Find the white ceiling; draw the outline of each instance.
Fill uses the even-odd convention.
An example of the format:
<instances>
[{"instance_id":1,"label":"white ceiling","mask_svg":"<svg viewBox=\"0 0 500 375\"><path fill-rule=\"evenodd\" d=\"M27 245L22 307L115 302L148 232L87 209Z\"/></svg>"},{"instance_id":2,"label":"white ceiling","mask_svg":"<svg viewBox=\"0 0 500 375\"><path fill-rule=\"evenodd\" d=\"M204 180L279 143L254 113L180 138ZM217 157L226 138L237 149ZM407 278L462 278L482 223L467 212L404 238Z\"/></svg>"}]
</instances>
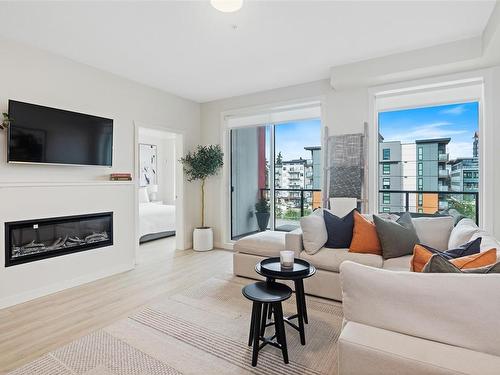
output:
<instances>
[{"instance_id":1,"label":"white ceiling","mask_svg":"<svg viewBox=\"0 0 500 375\"><path fill-rule=\"evenodd\" d=\"M150 85L196 101L202 102L306 82L329 77L329 68L333 66L430 46L480 35L487 23L495 1L390 1L346 2L324 1L245 1L243 8L238 12L230 14L218 12L206 1L123 2L0 2L0 36L24 42L130 79Z\"/></svg>"}]
</instances>

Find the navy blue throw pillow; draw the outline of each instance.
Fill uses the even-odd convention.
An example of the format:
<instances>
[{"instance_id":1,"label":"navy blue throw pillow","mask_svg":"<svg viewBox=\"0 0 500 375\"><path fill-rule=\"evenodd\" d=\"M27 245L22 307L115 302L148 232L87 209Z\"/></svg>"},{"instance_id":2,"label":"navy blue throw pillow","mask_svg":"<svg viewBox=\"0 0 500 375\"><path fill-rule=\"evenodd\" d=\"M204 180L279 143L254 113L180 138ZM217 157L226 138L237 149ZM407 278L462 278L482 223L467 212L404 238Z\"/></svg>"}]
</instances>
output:
<instances>
[{"instance_id":1,"label":"navy blue throw pillow","mask_svg":"<svg viewBox=\"0 0 500 375\"><path fill-rule=\"evenodd\" d=\"M354 210L353 210L345 216L341 218L325 210L324 211L324 217L325 225L327 230L328 238L326 243L324 246L328 248L349 248L351 243L353 234L354 218Z\"/></svg>"},{"instance_id":2,"label":"navy blue throw pillow","mask_svg":"<svg viewBox=\"0 0 500 375\"><path fill-rule=\"evenodd\" d=\"M441 255L444 258L448 260L476 254L480 252L481 237L478 238L460 246L457 248L444 251L437 250L433 248L426 245L419 244L424 247L429 251L433 253Z\"/></svg>"}]
</instances>

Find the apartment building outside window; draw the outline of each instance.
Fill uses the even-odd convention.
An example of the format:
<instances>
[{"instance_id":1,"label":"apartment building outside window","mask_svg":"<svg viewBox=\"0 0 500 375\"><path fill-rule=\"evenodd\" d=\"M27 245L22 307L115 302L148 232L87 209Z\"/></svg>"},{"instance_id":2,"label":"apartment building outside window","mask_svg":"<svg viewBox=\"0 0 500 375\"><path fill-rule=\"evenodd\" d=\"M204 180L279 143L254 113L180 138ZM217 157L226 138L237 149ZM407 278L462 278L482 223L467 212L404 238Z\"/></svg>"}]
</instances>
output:
<instances>
[{"instance_id":1,"label":"apartment building outside window","mask_svg":"<svg viewBox=\"0 0 500 375\"><path fill-rule=\"evenodd\" d=\"M390 149L383 149L383 160L390 160L391 155L390 153Z\"/></svg>"},{"instance_id":2,"label":"apartment building outside window","mask_svg":"<svg viewBox=\"0 0 500 375\"><path fill-rule=\"evenodd\" d=\"M383 204L389 204L391 203L390 194L391 193L383 193Z\"/></svg>"},{"instance_id":3,"label":"apartment building outside window","mask_svg":"<svg viewBox=\"0 0 500 375\"><path fill-rule=\"evenodd\" d=\"M386 211L387 199L386 194L390 194L391 210L398 212L406 210L431 214L444 210L453 209L474 220L478 220L479 154L479 102L465 102L463 103L378 112L379 139L379 211ZM391 164L389 170L385 165L389 159Z\"/></svg>"},{"instance_id":4,"label":"apartment building outside window","mask_svg":"<svg viewBox=\"0 0 500 375\"><path fill-rule=\"evenodd\" d=\"M383 189L385 189L389 190L391 186L390 185L390 178L384 178L383 181Z\"/></svg>"},{"instance_id":5,"label":"apartment building outside window","mask_svg":"<svg viewBox=\"0 0 500 375\"><path fill-rule=\"evenodd\" d=\"M384 163L383 166L383 174L385 175L389 175L390 173L390 164L388 163Z\"/></svg>"}]
</instances>

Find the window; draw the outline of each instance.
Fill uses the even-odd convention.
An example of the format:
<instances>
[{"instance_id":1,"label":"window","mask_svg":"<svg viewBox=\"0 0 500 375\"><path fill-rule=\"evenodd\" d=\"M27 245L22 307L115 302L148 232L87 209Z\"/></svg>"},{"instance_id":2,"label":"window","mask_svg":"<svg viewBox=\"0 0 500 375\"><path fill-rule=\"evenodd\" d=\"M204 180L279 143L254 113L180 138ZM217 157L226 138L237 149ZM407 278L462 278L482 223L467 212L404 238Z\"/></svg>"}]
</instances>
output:
<instances>
[{"instance_id":1,"label":"window","mask_svg":"<svg viewBox=\"0 0 500 375\"><path fill-rule=\"evenodd\" d=\"M418 208L418 213L423 213L423 211L424 213L423 208Z\"/></svg>"},{"instance_id":2,"label":"window","mask_svg":"<svg viewBox=\"0 0 500 375\"><path fill-rule=\"evenodd\" d=\"M385 148L384 150L383 148L383 160L390 160L390 149Z\"/></svg>"},{"instance_id":3,"label":"window","mask_svg":"<svg viewBox=\"0 0 500 375\"><path fill-rule=\"evenodd\" d=\"M390 211L390 207L383 207L382 211L385 213L389 213Z\"/></svg>"},{"instance_id":4,"label":"window","mask_svg":"<svg viewBox=\"0 0 500 375\"><path fill-rule=\"evenodd\" d=\"M390 164L388 163L384 163L383 166L383 174L385 175L389 175L390 173Z\"/></svg>"},{"instance_id":5,"label":"window","mask_svg":"<svg viewBox=\"0 0 500 375\"><path fill-rule=\"evenodd\" d=\"M377 103L376 108L383 109L378 111L378 164L375 168L378 183L377 196L380 213L386 205L387 199L384 193L391 192L391 209L395 212L395 207L408 205L410 212L416 212L420 207L426 212L435 212L447 205L456 209L465 216L475 219L477 209L475 201L462 204L471 194L456 194L461 191L477 192L481 177L479 169L480 156L477 152L480 140L478 136L479 120L479 102L465 102L443 105L415 107L411 108L412 94L404 98L409 105L409 109L396 109L399 105L398 93L392 97L376 98ZM446 122L447 126L439 126L439 133L427 130L424 124L432 124ZM420 103L420 93L413 98ZM405 201L408 194L411 198L410 202Z\"/></svg>"},{"instance_id":6,"label":"window","mask_svg":"<svg viewBox=\"0 0 500 375\"><path fill-rule=\"evenodd\" d=\"M390 201L390 193L383 193L383 204L388 204L392 203Z\"/></svg>"},{"instance_id":7,"label":"window","mask_svg":"<svg viewBox=\"0 0 500 375\"><path fill-rule=\"evenodd\" d=\"M390 178L383 178L383 189L388 189L386 190L390 189Z\"/></svg>"}]
</instances>

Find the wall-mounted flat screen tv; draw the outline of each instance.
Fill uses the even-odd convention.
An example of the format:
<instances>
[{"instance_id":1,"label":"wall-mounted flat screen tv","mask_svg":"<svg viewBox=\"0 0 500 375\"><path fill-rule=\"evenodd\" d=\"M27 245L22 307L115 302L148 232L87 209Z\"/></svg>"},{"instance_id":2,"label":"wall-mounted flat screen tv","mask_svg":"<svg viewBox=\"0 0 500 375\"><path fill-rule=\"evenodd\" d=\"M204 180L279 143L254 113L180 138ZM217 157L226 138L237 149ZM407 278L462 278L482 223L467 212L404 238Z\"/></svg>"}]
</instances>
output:
<instances>
[{"instance_id":1,"label":"wall-mounted flat screen tv","mask_svg":"<svg viewBox=\"0 0 500 375\"><path fill-rule=\"evenodd\" d=\"M11 100L9 100L9 117L11 121L8 132L8 162L79 165L102 166L112 166L113 130L113 120L106 118L79 113Z\"/></svg>"}]
</instances>

